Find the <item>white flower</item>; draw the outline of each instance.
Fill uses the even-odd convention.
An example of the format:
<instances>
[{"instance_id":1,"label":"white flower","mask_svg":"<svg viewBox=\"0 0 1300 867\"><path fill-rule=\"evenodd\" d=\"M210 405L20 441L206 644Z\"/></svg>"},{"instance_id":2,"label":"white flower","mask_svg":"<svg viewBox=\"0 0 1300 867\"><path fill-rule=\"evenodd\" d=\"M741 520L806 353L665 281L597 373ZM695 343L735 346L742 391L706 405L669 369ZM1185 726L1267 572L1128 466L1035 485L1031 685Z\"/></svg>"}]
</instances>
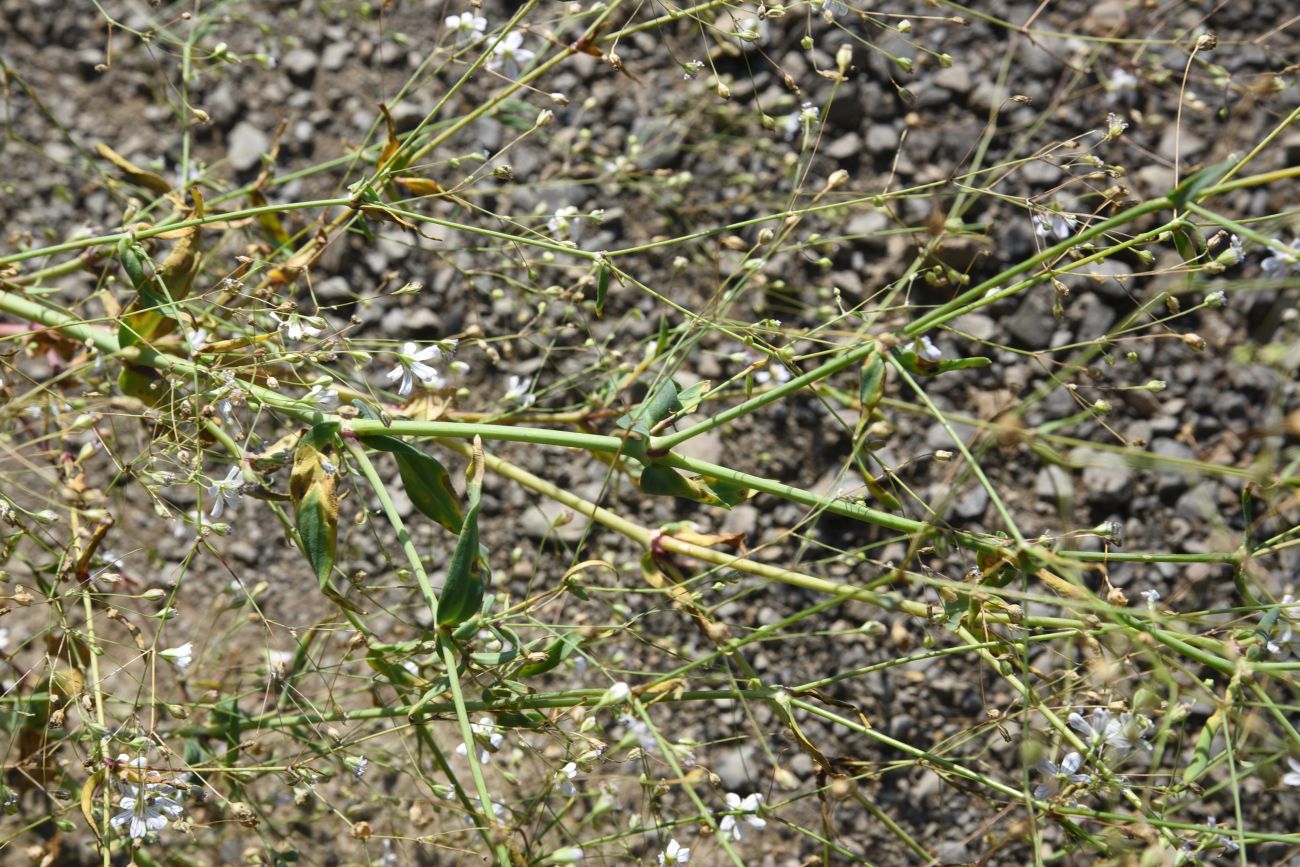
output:
<instances>
[{"instance_id":1,"label":"white flower","mask_svg":"<svg viewBox=\"0 0 1300 867\"><path fill-rule=\"evenodd\" d=\"M629 733L635 737L641 750L645 753L657 753L660 746L646 723L628 713L623 713L618 716L618 721L627 728Z\"/></svg>"},{"instance_id":2,"label":"white flower","mask_svg":"<svg viewBox=\"0 0 1300 867\"><path fill-rule=\"evenodd\" d=\"M1037 786L1034 792L1034 797L1041 800L1060 791L1066 783L1088 783L1091 779L1090 775L1077 772L1082 763L1082 755L1077 752L1070 752L1064 757L1059 765L1049 760L1043 760L1035 768L1046 777L1045 781Z\"/></svg>"},{"instance_id":3,"label":"white flower","mask_svg":"<svg viewBox=\"0 0 1300 867\"><path fill-rule=\"evenodd\" d=\"M697 59L684 63L682 66L683 80L694 80L705 65L702 61Z\"/></svg>"},{"instance_id":4,"label":"white flower","mask_svg":"<svg viewBox=\"0 0 1300 867\"><path fill-rule=\"evenodd\" d=\"M578 768L575 762L570 761L556 772L559 790L565 797L570 797L576 794L576 788L572 782L576 777L578 772Z\"/></svg>"},{"instance_id":5,"label":"white flower","mask_svg":"<svg viewBox=\"0 0 1300 867\"><path fill-rule=\"evenodd\" d=\"M296 313L291 313L286 319L282 319L273 312L271 317L289 340L300 341L307 337L316 337L323 333L323 321L314 317L303 317Z\"/></svg>"},{"instance_id":6,"label":"white flower","mask_svg":"<svg viewBox=\"0 0 1300 867\"><path fill-rule=\"evenodd\" d=\"M1106 140L1113 140L1122 135L1129 125L1123 116L1110 112L1107 116L1107 129Z\"/></svg>"},{"instance_id":7,"label":"white flower","mask_svg":"<svg viewBox=\"0 0 1300 867\"><path fill-rule=\"evenodd\" d=\"M527 407L535 402L536 397L532 392L532 380L528 378L522 378L516 375L511 375L508 380L507 388L504 396L506 400L519 403L521 407Z\"/></svg>"},{"instance_id":8,"label":"white flower","mask_svg":"<svg viewBox=\"0 0 1300 867\"><path fill-rule=\"evenodd\" d=\"M385 377L390 382L401 379L397 390L400 397L406 397L412 392L413 378L418 378L426 385L436 383L439 379L437 371L423 362L433 359L445 357L443 351L436 345L427 346L422 349L412 342L404 342L402 352L397 354L398 364Z\"/></svg>"},{"instance_id":9,"label":"white flower","mask_svg":"<svg viewBox=\"0 0 1300 867\"><path fill-rule=\"evenodd\" d=\"M177 647L169 648L159 651L159 655L173 664L180 670L185 670L191 663L193 656L193 645L191 641Z\"/></svg>"},{"instance_id":10,"label":"white flower","mask_svg":"<svg viewBox=\"0 0 1300 867\"><path fill-rule=\"evenodd\" d=\"M1106 709L1098 709L1093 711L1089 719L1085 720L1078 712L1072 712L1068 718L1069 725L1083 736L1088 742L1090 749L1111 749L1122 757L1132 750L1133 745L1124 735L1123 726L1120 720L1115 718Z\"/></svg>"},{"instance_id":11,"label":"white flower","mask_svg":"<svg viewBox=\"0 0 1300 867\"><path fill-rule=\"evenodd\" d=\"M492 58L488 60L487 67L491 70L495 71L499 69L508 77L513 78L517 76L520 68L530 63L535 56L533 51L521 47L523 39L522 35L517 31L510 31L494 46Z\"/></svg>"},{"instance_id":12,"label":"white flower","mask_svg":"<svg viewBox=\"0 0 1300 867\"><path fill-rule=\"evenodd\" d=\"M757 793L750 794L743 799L737 794L729 792L724 796L729 809L740 813L739 817L752 827L761 828L766 825L766 821L757 815L762 799L762 795ZM719 831L723 834L731 834L734 840L740 840L742 837L736 814L723 816L719 824Z\"/></svg>"},{"instance_id":13,"label":"white flower","mask_svg":"<svg viewBox=\"0 0 1300 867\"><path fill-rule=\"evenodd\" d=\"M190 351L191 355L199 353L202 348L208 341L210 335L207 329L201 328L191 332L186 332L185 339Z\"/></svg>"},{"instance_id":14,"label":"white flower","mask_svg":"<svg viewBox=\"0 0 1300 867\"><path fill-rule=\"evenodd\" d=\"M943 359L943 351L936 347L928 336L922 335L917 342L917 353L920 358L928 362L935 363Z\"/></svg>"},{"instance_id":15,"label":"white flower","mask_svg":"<svg viewBox=\"0 0 1300 867\"><path fill-rule=\"evenodd\" d=\"M327 383L312 386L303 399L322 412L328 412L338 407L339 403L339 396L337 391L329 388Z\"/></svg>"},{"instance_id":16,"label":"white flower","mask_svg":"<svg viewBox=\"0 0 1300 867\"><path fill-rule=\"evenodd\" d=\"M1077 221L1070 217L1057 212L1049 212L1045 214L1033 214L1034 232L1040 237L1045 238L1053 234L1058 240L1063 240L1072 234L1073 228L1077 225Z\"/></svg>"},{"instance_id":17,"label":"white flower","mask_svg":"<svg viewBox=\"0 0 1300 867\"><path fill-rule=\"evenodd\" d=\"M0 628L0 650L2 650L8 646L9 642L9 630L6 628Z\"/></svg>"},{"instance_id":18,"label":"white flower","mask_svg":"<svg viewBox=\"0 0 1300 867\"><path fill-rule=\"evenodd\" d=\"M627 700L631 693L629 685L624 682L617 682L605 691L598 702L597 706L605 706L622 703Z\"/></svg>"},{"instance_id":19,"label":"white flower","mask_svg":"<svg viewBox=\"0 0 1300 867\"><path fill-rule=\"evenodd\" d=\"M578 214L578 210L575 206L569 205L556 210L553 216L548 220L547 225L548 229L554 234L564 234L569 232L570 228L570 219Z\"/></svg>"},{"instance_id":20,"label":"white flower","mask_svg":"<svg viewBox=\"0 0 1300 867\"><path fill-rule=\"evenodd\" d=\"M1135 101L1140 80L1126 69L1118 68L1111 71L1104 85L1111 101L1116 102L1126 103Z\"/></svg>"},{"instance_id":21,"label":"white flower","mask_svg":"<svg viewBox=\"0 0 1300 867\"><path fill-rule=\"evenodd\" d=\"M479 745L478 758L479 764L487 764L490 760L490 754L500 749L505 737L497 731L492 719L484 716L476 723L471 723L471 729L475 743ZM466 744L462 743L456 749L457 754L464 756L468 755Z\"/></svg>"},{"instance_id":22,"label":"white flower","mask_svg":"<svg viewBox=\"0 0 1300 867\"><path fill-rule=\"evenodd\" d=\"M127 793L121 797L119 804L122 811L110 819L110 823L115 829L127 824L129 835L135 839L143 839L149 832L159 831L167 827L169 821L179 818L184 812L183 806L172 797L175 793L174 787L164 784L150 783L142 785L129 785L125 787Z\"/></svg>"},{"instance_id":23,"label":"white flower","mask_svg":"<svg viewBox=\"0 0 1300 867\"><path fill-rule=\"evenodd\" d=\"M368 767L369 763L368 759L364 756L349 757L345 760L345 764L350 768L356 780L362 779Z\"/></svg>"},{"instance_id":24,"label":"white flower","mask_svg":"<svg viewBox=\"0 0 1300 867\"><path fill-rule=\"evenodd\" d=\"M1261 262L1261 268L1270 279L1281 279L1290 274L1300 274L1300 253L1294 252L1288 254L1270 248L1270 255ZM1293 238L1290 247L1293 251L1300 251L1300 238Z\"/></svg>"},{"instance_id":25,"label":"white flower","mask_svg":"<svg viewBox=\"0 0 1300 867\"><path fill-rule=\"evenodd\" d=\"M448 31L456 34L457 45L462 47L473 44L481 38L486 26L486 19L475 15L471 12L465 12L458 15L449 16L444 20Z\"/></svg>"},{"instance_id":26,"label":"white flower","mask_svg":"<svg viewBox=\"0 0 1300 867\"><path fill-rule=\"evenodd\" d=\"M1226 305L1226 293L1222 290L1216 290L1206 295L1205 300L1206 305L1213 308L1220 308Z\"/></svg>"},{"instance_id":27,"label":"white flower","mask_svg":"<svg viewBox=\"0 0 1300 867\"><path fill-rule=\"evenodd\" d=\"M207 490L208 496L214 500L210 516L214 519L219 518L226 509L233 510L241 500L243 486L241 469L237 466L233 466L223 480L213 482Z\"/></svg>"},{"instance_id":28,"label":"white flower","mask_svg":"<svg viewBox=\"0 0 1300 867\"><path fill-rule=\"evenodd\" d=\"M812 102L804 101L798 113L788 116L785 120L785 131L787 140L792 138L801 131L805 145L810 139L819 119L819 110Z\"/></svg>"},{"instance_id":29,"label":"white flower","mask_svg":"<svg viewBox=\"0 0 1300 867\"><path fill-rule=\"evenodd\" d=\"M666 867L666 865L676 864L683 865L689 862L691 849L687 847L682 847L674 838L670 838L668 845L664 851L658 855L658 861L659 867Z\"/></svg>"},{"instance_id":30,"label":"white flower","mask_svg":"<svg viewBox=\"0 0 1300 867\"><path fill-rule=\"evenodd\" d=\"M1289 786L1300 786L1300 762L1288 755L1287 762L1291 770L1284 775L1282 779L1282 784Z\"/></svg>"},{"instance_id":31,"label":"white flower","mask_svg":"<svg viewBox=\"0 0 1300 867\"><path fill-rule=\"evenodd\" d=\"M1160 593L1154 589L1150 589L1139 592L1140 594L1146 601L1149 606L1154 607L1161 597Z\"/></svg>"}]
</instances>

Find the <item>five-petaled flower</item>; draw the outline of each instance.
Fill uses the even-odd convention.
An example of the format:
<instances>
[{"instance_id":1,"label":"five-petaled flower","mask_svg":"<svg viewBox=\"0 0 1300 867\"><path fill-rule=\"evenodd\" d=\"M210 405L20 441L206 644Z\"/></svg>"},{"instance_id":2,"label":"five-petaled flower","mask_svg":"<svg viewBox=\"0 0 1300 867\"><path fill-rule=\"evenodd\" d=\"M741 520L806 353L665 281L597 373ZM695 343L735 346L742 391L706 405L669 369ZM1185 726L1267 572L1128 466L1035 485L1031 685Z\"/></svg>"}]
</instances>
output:
<instances>
[{"instance_id":1,"label":"five-petaled flower","mask_svg":"<svg viewBox=\"0 0 1300 867\"><path fill-rule=\"evenodd\" d=\"M513 78L517 76L520 68L530 63L534 56L534 52L522 47L523 36L517 31L510 31L494 46L492 58L486 63L489 69L495 71L499 70L508 77Z\"/></svg>"},{"instance_id":2,"label":"five-petaled flower","mask_svg":"<svg viewBox=\"0 0 1300 867\"><path fill-rule=\"evenodd\" d=\"M165 829L170 821L182 817L185 808L175 799L177 789L168 783L149 781L160 777L155 772L146 770L144 756L129 760L124 754L117 758L117 764L130 769L130 776L138 779L117 780L116 784L122 795L118 804L122 811L110 818L110 826L119 829L126 825L129 836L136 840L143 839L148 833Z\"/></svg>"},{"instance_id":3,"label":"five-petaled flower","mask_svg":"<svg viewBox=\"0 0 1300 867\"><path fill-rule=\"evenodd\" d=\"M689 863L691 848L681 846L674 838L670 838L669 842L665 850L658 855L658 863L659 867L666 867L666 865L683 865Z\"/></svg>"},{"instance_id":4,"label":"five-petaled flower","mask_svg":"<svg viewBox=\"0 0 1300 867\"><path fill-rule=\"evenodd\" d=\"M208 496L214 500L210 516L215 519L221 516L227 509L232 510L237 506L242 496L243 481L241 469L237 466L232 466L224 479L212 483L207 490Z\"/></svg>"},{"instance_id":5,"label":"five-petaled flower","mask_svg":"<svg viewBox=\"0 0 1300 867\"><path fill-rule=\"evenodd\" d=\"M733 813L722 817L718 827L721 834L731 834L734 840L740 840L742 836L737 819L741 819L752 827L761 828L766 825L766 821L757 814L762 801L762 794L753 793L743 798L736 794L730 792L725 794L725 799L728 807Z\"/></svg>"},{"instance_id":6,"label":"five-petaled flower","mask_svg":"<svg viewBox=\"0 0 1300 867\"><path fill-rule=\"evenodd\" d=\"M448 31L456 34L457 45L462 47L473 44L481 38L487 23L484 17L474 15L470 12L464 12L459 15L448 16L445 21Z\"/></svg>"},{"instance_id":7,"label":"five-petaled flower","mask_svg":"<svg viewBox=\"0 0 1300 867\"><path fill-rule=\"evenodd\" d=\"M532 380L528 378L522 378L516 375L510 375L504 397L508 401L518 402L521 407L527 407L535 402L536 397L532 392Z\"/></svg>"},{"instance_id":8,"label":"five-petaled flower","mask_svg":"<svg viewBox=\"0 0 1300 867\"><path fill-rule=\"evenodd\" d=\"M1261 262L1261 268L1270 279L1281 279L1291 274L1300 274L1300 237L1293 239L1289 246L1292 252L1286 253L1270 248L1270 255Z\"/></svg>"},{"instance_id":9,"label":"five-petaled flower","mask_svg":"<svg viewBox=\"0 0 1300 867\"><path fill-rule=\"evenodd\" d=\"M443 351L436 345L427 346L421 349L415 343L407 341L397 356L398 364L385 376L389 382L400 380L397 392L402 398L411 394L414 379L418 377L423 384L432 384L439 379L437 371L423 362L443 357Z\"/></svg>"},{"instance_id":10,"label":"five-petaled flower","mask_svg":"<svg viewBox=\"0 0 1300 867\"><path fill-rule=\"evenodd\" d=\"M1035 767L1045 778L1044 782L1039 784L1034 791L1034 797L1040 800L1059 792L1068 784L1085 784L1091 781L1090 775L1077 772L1082 764L1082 755L1077 752L1069 752L1059 764L1045 759Z\"/></svg>"}]
</instances>

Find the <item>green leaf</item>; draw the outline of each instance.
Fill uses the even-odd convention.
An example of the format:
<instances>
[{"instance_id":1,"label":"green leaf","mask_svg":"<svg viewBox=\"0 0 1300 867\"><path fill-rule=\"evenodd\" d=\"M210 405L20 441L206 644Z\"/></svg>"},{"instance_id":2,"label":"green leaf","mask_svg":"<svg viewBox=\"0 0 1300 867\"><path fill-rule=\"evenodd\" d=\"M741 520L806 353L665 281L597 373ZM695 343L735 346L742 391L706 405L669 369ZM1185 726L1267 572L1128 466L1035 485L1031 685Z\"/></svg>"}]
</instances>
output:
<instances>
[{"instance_id":1,"label":"green leaf","mask_svg":"<svg viewBox=\"0 0 1300 867\"><path fill-rule=\"evenodd\" d=\"M646 494L673 496L701 503L728 508L749 498L752 493L750 489L734 482L707 476L684 476L672 468L652 464L644 467L639 478L639 488Z\"/></svg>"},{"instance_id":2,"label":"green leaf","mask_svg":"<svg viewBox=\"0 0 1300 867\"><path fill-rule=\"evenodd\" d=\"M481 439L476 435L473 446L473 456L467 472L467 491L469 508L464 517L457 543L438 602L438 626L443 627L454 627L478 613L484 594L484 565L479 543L478 517L484 468L484 461Z\"/></svg>"},{"instance_id":3,"label":"green leaf","mask_svg":"<svg viewBox=\"0 0 1300 867\"><path fill-rule=\"evenodd\" d=\"M596 284L595 312L598 318L603 315L603 310L607 295L610 275L610 265L608 261L602 257L597 267Z\"/></svg>"},{"instance_id":4,"label":"green leaf","mask_svg":"<svg viewBox=\"0 0 1300 867\"><path fill-rule=\"evenodd\" d=\"M358 436L359 441L368 447L393 454L396 460L404 489L413 506L422 514L454 533L461 533L463 520L459 503L447 470L438 460L400 439L386 435Z\"/></svg>"},{"instance_id":5,"label":"green leaf","mask_svg":"<svg viewBox=\"0 0 1300 867\"><path fill-rule=\"evenodd\" d=\"M339 428L338 422L324 422L313 427L302 435L295 453L295 459L290 481L290 494L295 507L297 529L307 558L322 590L331 590L330 578L334 563L338 520L338 500L336 488L337 467L331 459L333 441Z\"/></svg>"},{"instance_id":6,"label":"green leaf","mask_svg":"<svg viewBox=\"0 0 1300 867\"><path fill-rule=\"evenodd\" d=\"M880 400L884 392L885 376L885 365L878 352L871 355L860 370L858 396L861 406L861 411L864 418L871 413Z\"/></svg>"},{"instance_id":7,"label":"green leaf","mask_svg":"<svg viewBox=\"0 0 1300 867\"><path fill-rule=\"evenodd\" d=\"M679 399L678 388L672 379L666 378L646 396L640 405L622 416L616 422L617 426L646 438L650 436L651 429L662 421L683 408Z\"/></svg>"},{"instance_id":8,"label":"green leaf","mask_svg":"<svg viewBox=\"0 0 1300 867\"><path fill-rule=\"evenodd\" d=\"M1228 158L1222 162L1202 169L1186 179L1169 194L1168 199L1175 208L1181 208L1190 202L1195 202L1202 192L1220 181L1239 161L1235 158Z\"/></svg>"},{"instance_id":9,"label":"green leaf","mask_svg":"<svg viewBox=\"0 0 1300 867\"><path fill-rule=\"evenodd\" d=\"M900 348L895 350L895 356L906 370L914 375L925 376L933 376L957 370L986 367L992 363L988 357L976 357L953 359L944 359L936 362L927 360L918 356L916 352L909 348Z\"/></svg>"},{"instance_id":10,"label":"green leaf","mask_svg":"<svg viewBox=\"0 0 1300 867\"><path fill-rule=\"evenodd\" d=\"M547 647L544 659L521 666L516 672L517 677L531 677L551 671L558 666L580 646L582 639L581 634L575 631L556 639Z\"/></svg>"}]
</instances>

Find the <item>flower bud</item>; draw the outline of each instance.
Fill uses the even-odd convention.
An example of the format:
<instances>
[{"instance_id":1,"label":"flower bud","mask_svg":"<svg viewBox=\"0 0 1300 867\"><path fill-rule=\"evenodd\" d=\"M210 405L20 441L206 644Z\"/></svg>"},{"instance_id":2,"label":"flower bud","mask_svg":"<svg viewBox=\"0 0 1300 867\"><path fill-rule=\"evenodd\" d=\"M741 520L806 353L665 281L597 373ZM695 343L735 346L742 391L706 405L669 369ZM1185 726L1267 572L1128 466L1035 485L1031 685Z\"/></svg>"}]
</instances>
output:
<instances>
[{"instance_id":1,"label":"flower bud","mask_svg":"<svg viewBox=\"0 0 1300 867\"><path fill-rule=\"evenodd\" d=\"M554 117L553 112L549 109L544 109L539 112L535 121L535 127L544 127L550 124Z\"/></svg>"},{"instance_id":2,"label":"flower bud","mask_svg":"<svg viewBox=\"0 0 1300 867\"><path fill-rule=\"evenodd\" d=\"M1194 350L1200 352L1205 350L1207 344L1203 337L1195 333L1188 333L1181 336L1182 341Z\"/></svg>"}]
</instances>

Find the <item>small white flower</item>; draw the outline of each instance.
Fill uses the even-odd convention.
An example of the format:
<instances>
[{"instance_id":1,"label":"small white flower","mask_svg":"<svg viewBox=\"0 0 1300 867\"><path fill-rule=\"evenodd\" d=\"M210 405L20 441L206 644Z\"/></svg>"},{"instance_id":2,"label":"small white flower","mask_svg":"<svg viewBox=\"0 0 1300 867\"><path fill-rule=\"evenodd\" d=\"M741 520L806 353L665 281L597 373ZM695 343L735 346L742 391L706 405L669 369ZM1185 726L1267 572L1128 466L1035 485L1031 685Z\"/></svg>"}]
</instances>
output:
<instances>
[{"instance_id":1,"label":"small white flower","mask_svg":"<svg viewBox=\"0 0 1300 867\"><path fill-rule=\"evenodd\" d=\"M322 412L328 412L338 407L340 399L337 391L329 388L329 383L313 385L303 399Z\"/></svg>"},{"instance_id":2,"label":"small white flower","mask_svg":"<svg viewBox=\"0 0 1300 867\"><path fill-rule=\"evenodd\" d=\"M520 68L529 64L535 56L533 51L526 49L522 47L523 36L517 31L510 31L494 46L492 58L488 60L487 67L494 71L500 70L506 77L513 78L517 76Z\"/></svg>"},{"instance_id":3,"label":"small white flower","mask_svg":"<svg viewBox=\"0 0 1300 867\"><path fill-rule=\"evenodd\" d=\"M368 767L369 763L368 759L364 756L350 757L345 760L345 764L349 767L353 774L355 779L360 780L364 775Z\"/></svg>"},{"instance_id":4,"label":"small white flower","mask_svg":"<svg viewBox=\"0 0 1300 867\"><path fill-rule=\"evenodd\" d=\"M702 61L697 59L682 64L683 80L694 80L705 65Z\"/></svg>"},{"instance_id":5,"label":"small white flower","mask_svg":"<svg viewBox=\"0 0 1300 867\"><path fill-rule=\"evenodd\" d=\"M1110 749L1121 757L1128 754L1134 746L1124 735L1121 720L1114 718L1106 709L1096 709L1087 721L1077 712L1069 713L1068 724L1088 741L1090 749Z\"/></svg>"},{"instance_id":6,"label":"small white flower","mask_svg":"<svg viewBox=\"0 0 1300 867\"><path fill-rule=\"evenodd\" d=\"M1049 212L1045 214L1033 214L1034 232L1040 237L1046 238L1052 234L1057 240L1063 240L1069 237L1077 223L1073 218L1058 212Z\"/></svg>"},{"instance_id":7,"label":"small white flower","mask_svg":"<svg viewBox=\"0 0 1300 867\"><path fill-rule=\"evenodd\" d=\"M508 401L513 401L519 403L521 407L527 407L535 402L536 397L532 392L532 380L528 378L522 378L516 375L510 375L504 397Z\"/></svg>"},{"instance_id":8,"label":"small white flower","mask_svg":"<svg viewBox=\"0 0 1300 867\"><path fill-rule=\"evenodd\" d=\"M819 109L809 101L804 101L798 113L788 116L785 121L785 131L787 139L793 139L796 134L802 133L804 144L808 142L816 128L819 118Z\"/></svg>"},{"instance_id":9,"label":"small white flower","mask_svg":"<svg viewBox=\"0 0 1300 867\"><path fill-rule=\"evenodd\" d=\"M578 765L574 762L570 761L556 772L558 783L558 789L565 797L570 797L576 794L576 788L573 782L577 775L578 771Z\"/></svg>"},{"instance_id":10,"label":"small white flower","mask_svg":"<svg viewBox=\"0 0 1300 867\"><path fill-rule=\"evenodd\" d=\"M683 865L689 863L691 848L681 846L674 838L670 838L668 845L664 851L658 855L658 861L659 867L665 867L672 864Z\"/></svg>"},{"instance_id":11,"label":"small white flower","mask_svg":"<svg viewBox=\"0 0 1300 867\"><path fill-rule=\"evenodd\" d=\"M547 223L547 227L552 234L560 237L567 236L573 238L576 234L577 225L570 221L579 214L578 209L571 205L557 209Z\"/></svg>"},{"instance_id":12,"label":"small white flower","mask_svg":"<svg viewBox=\"0 0 1300 867\"><path fill-rule=\"evenodd\" d=\"M1153 607L1157 604L1161 597L1160 593L1154 589L1149 589L1140 592L1140 594L1146 601L1149 607Z\"/></svg>"},{"instance_id":13,"label":"small white flower","mask_svg":"<svg viewBox=\"0 0 1300 867\"><path fill-rule=\"evenodd\" d=\"M398 364L385 377L390 382L400 379L398 393L402 398L407 396L412 392L414 378L418 378L426 385L436 383L439 379L437 371L423 362L444 356L443 350L434 344L421 349L414 342L404 342L403 350L397 354Z\"/></svg>"},{"instance_id":14,"label":"small white flower","mask_svg":"<svg viewBox=\"0 0 1300 867\"><path fill-rule=\"evenodd\" d=\"M1136 100L1140 80L1126 69L1119 68L1112 70L1104 84L1106 90L1112 102L1130 103Z\"/></svg>"},{"instance_id":15,"label":"small white flower","mask_svg":"<svg viewBox=\"0 0 1300 867\"><path fill-rule=\"evenodd\" d=\"M471 12L465 12L458 15L448 16L445 21L448 32L455 33L458 47L462 47L470 45L481 39L487 23L484 17L476 16Z\"/></svg>"},{"instance_id":16,"label":"small white flower","mask_svg":"<svg viewBox=\"0 0 1300 867\"><path fill-rule=\"evenodd\" d=\"M1127 121L1123 116L1110 112L1107 116L1107 129L1106 140L1114 140L1122 135L1129 125Z\"/></svg>"},{"instance_id":17,"label":"small white flower","mask_svg":"<svg viewBox=\"0 0 1300 867\"><path fill-rule=\"evenodd\" d=\"M193 655L193 645L191 641L177 647L169 648L159 651L159 655L173 664L180 670L183 671L189 666L192 661Z\"/></svg>"},{"instance_id":18,"label":"small white flower","mask_svg":"<svg viewBox=\"0 0 1300 867\"><path fill-rule=\"evenodd\" d=\"M190 351L191 355L199 353L203 347L207 344L210 335L207 329L201 328L191 332L186 332L185 337L186 342Z\"/></svg>"},{"instance_id":19,"label":"small white flower","mask_svg":"<svg viewBox=\"0 0 1300 867\"><path fill-rule=\"evenodd\" d=\"M1270 279L1281 279L1290 274L1300 274L1300 238L1294 238L1289 246L1291 250L1299 252L1284 253L1270 248L1270 255L1261 262L1261 268Z\"/></svg>"},{"instance_id":20,"label":"small white flower","mask_svg":"<svg viewBox=\"0 0 1300 867\"><path fill-rule=\"evenodd\" d=\"M1205 300L1206 305L1213 308L1220 308L1226 305L1226 293L1222 290L1216 290L1206 295Z\"/></svg>"},{"instance_id":21,"label":"small white flower","mask_svg":"<svg viewBox=\"0 0 1300 867\"><path fill-rule=\"evenodd\" d=\"M214 500L210 516L214 519L220 517L227 509L234 510L242 498L242 470L237 466L232 466L223 480L213 482L207 490L208 496Z\"/></svg>"},{"instance_id":22,"label":"small white flower","mask_svg":"<svg viewBox=\"0 0 1300 867\"><path fill-rule=\"evenodd\" d=\"M928 336L922 335L917 342L917 353L920 358L931 363L936 363L943 359L943 353L931 340Z\"/></svg>"},{"instance_id":23,"label":"small white flower","mask_svg":"<svg viewBox=\"0 0 1300 867\"><path fill-rule=\"evenodd\" d=\"M498 731L491 718L483 717L476 723L471 723L471 729L475 743L479 746L478 759L480 765L489 763L491 754L499 750L504 741L504 736ZM467 744L462 743L456 749L457 755L468 756Z\"/></svg>"},{"instance_id":24,"label":"small white flower","mask_svg":"<svg viewBox=\"0 0 1300 867\"><path fill-rule=\"evenodd\" d=\"M1091 779L1090 775L1077 772L1082 763L1082 755L1077 752L1070 752L1064 757L1059 765L1049 760L1043 760L1035 767L1047 779L1034 790L1034 797L1041 800L1060 791L1066 783L1088 783Z\"/></svg>"},{"instance_id":25,"label":"small white flower","mask_svg":"<svg viewBox=\"0 0 1300 867\"><path fill-rule=\"evenodd\" d=\"M164 784L129 785L129 793L122 796L119 805L122 811L110 819L110 823L115 829L127 825L129 836L138 840L144 838L148 833L166 828L170 820L178 819L184 812L184 807L171 796L175 794L175 788Z\"/></svg>"},{"instance_id":26,"label":"small white flower","mask_svg":"<svg viewBox=\"0 0 1300 867\"><path fill-rule=\"evenodd\" d=\"M1282 784L1289 786L1300 786L1300 763L1294 758L1287 756L1287 764L1292 769L1282 777Z\"/></svg>"},{"instance_id":27,"label":"small white flower","mask_svg":"<svg viewBox=\"0 0 1300 867\"><path fill-rule=\"evenodd\" d=\"M272 312L271 317L289 340L297 342L302 340L306 337L317 337L323 333L323 321L314 317L304 317L292 312L285 320Z\"/></svg>"},{"instance_id":28,"label":"small white flower","mask_svg":"<svg viewBox=\"0 0 1300 867\"><path fill-rule=\"evenodd\" d=\"M724 796L729 809L740 813L739 817L752 827L763 828L767 822L756 814L762 802L762 795L757 793L750 794L743 799L737 794L729 792ZM722 818L719 824L719 831L723 834L731 834L734 840L742 839L741 831L737 820L738 816L733 813Z\"/></svg>"},{"instance_id":29,"label":"small white flower","mask_svg":"<svg viewBox=\"0 0 1300 867\"><path fill-rule=\"evenodd\" d=\"M627 700L632 693L628 684L624 682L616 682L604 692L597 704L598 707L603 707L615 704L619 704Z\"/></svg>"}]
</instances>

